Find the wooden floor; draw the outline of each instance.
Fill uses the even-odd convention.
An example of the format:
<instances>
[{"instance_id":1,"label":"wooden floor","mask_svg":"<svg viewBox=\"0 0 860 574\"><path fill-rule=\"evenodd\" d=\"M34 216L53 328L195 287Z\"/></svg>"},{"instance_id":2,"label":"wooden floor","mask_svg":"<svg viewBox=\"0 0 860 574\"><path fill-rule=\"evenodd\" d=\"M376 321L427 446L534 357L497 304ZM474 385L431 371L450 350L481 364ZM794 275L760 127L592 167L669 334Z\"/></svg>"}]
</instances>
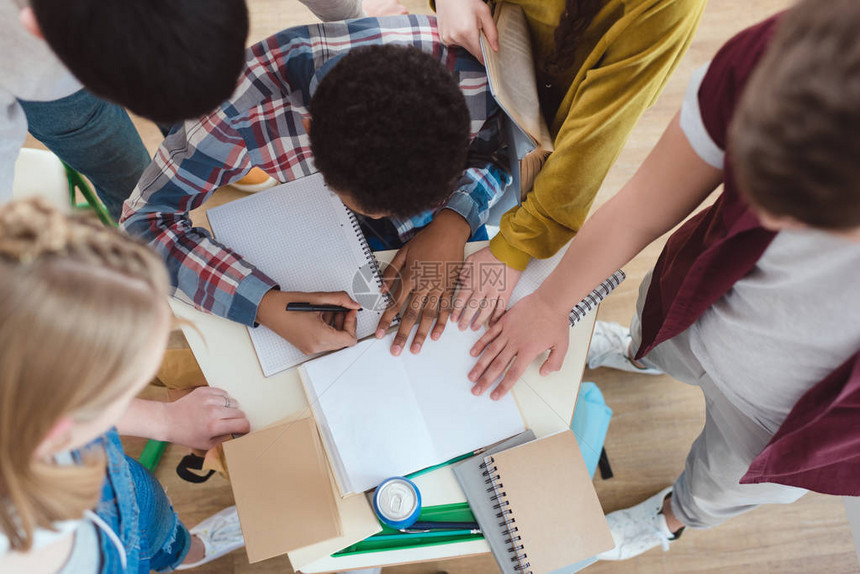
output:
<instances>
[{"instance_id":1,"label":"wooden floor","mask_svg":"<svg viewBox=\"0 0 860 574\"><path fill-rule=\"evenodd\" d=\"M600 563L586 570L592 574L721 573L732 574L843 574L860 572L842 502L836 498L811 494L791 506L761 508L710 531L688 531L668 554L657 549L626 563ZM634 504L672 482L681 470L689 446L703 425L703 402L699 391L665 377L646 377L601 370L585 372L585 380L597 381L614 413L606 445L616 477L607 481L596 480L597 491L606 512ZM687 79L693 70L708 60L725 40L743 28L790 5L787 0L715 0L710 3L692 47L658 103L644 115L598 196L597 205L605 201L631 176L680 105ZM186 523L191 524L233 502L229 485L217 476L202 486L181 482L172 471L183 452L179 447L170 447L157 473ZM251 12L251 41L256 41L284 27L313 21L312 15L294 0L248 0ZM600 307L600 318L627 324L632 313L639 281L656 260L662 241L650 247L626 267L628 281ZM386 568L384 574L430 574L443 571L453 574L478 574L499 572L490 555L446 562ZM251 567L241 550L199 570L211 574L263 574L291 572L286 559L275 559ZM147 146L153 151L161 140L156 128L146 121L136 121ZM413 12L427 11L424 0L405 1ZM139 453L141 441L128 441L129 451Z\"/></svg>"}]
</instances>

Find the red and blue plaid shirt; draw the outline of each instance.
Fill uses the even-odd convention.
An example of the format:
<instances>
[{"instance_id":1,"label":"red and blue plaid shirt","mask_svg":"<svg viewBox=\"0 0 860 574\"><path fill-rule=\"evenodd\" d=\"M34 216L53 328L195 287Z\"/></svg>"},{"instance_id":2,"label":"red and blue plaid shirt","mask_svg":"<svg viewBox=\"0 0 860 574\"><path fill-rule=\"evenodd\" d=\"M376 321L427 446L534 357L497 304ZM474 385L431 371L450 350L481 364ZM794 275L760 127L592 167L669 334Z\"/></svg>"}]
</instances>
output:
<instances>
[{"instance_id":1,"label":"red and blue plaid shirt","mask_svg":"<svg viewBox=\"0 0 860 574\"><path fill-rule=\"evenodd\" d=\"M340 56L357 47L376 44L412 45L435 57L449 69L465 96L471 119L472 141L469 152L469 163L451 197L441 206L463 215L475 232L486 220L489 207L501 196L510 178L500 167L499 108L491 96L484 68L464 50L443 46L433 17L412 15L379 19L365 19L288 28L248 49L246 67L232 97L209 115L174 128L160 147L125 206L121 224L128 232L145 240L164 257L175 291L174 296L199 308L247 325L253 325L261 298L277 284L238 254L214 240L207 230L192 226L188 212L202 205L218 187L240 180L255 165L280 181L289 181L315 173L308 137L302 124L312 92ZM432 211L405 220L392 220L401 240L406 240L433 218Z\"/></svg>"}]
</instances>

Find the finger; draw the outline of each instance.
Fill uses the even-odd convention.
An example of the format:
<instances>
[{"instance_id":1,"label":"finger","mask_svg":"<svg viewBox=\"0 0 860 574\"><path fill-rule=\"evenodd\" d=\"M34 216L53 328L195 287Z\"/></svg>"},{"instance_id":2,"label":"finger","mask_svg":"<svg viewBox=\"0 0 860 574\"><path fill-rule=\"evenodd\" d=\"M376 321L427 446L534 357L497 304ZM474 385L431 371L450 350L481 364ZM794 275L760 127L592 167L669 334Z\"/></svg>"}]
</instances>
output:
<instances>
[{"instance_id":1,"label":"finger","mask_svg":"<svg viewBox=\"0 0 860 574\"><path fill-rule=\"evenodd\" d=\"M334 317L334 313L332 312L324 312L320 314L320 316L321 320L326 324L331 326L332 325L332 321Z\"/></svg>"},{"instance_id":2,"label":"finger","mask_svg":"<svg viewBox=\"0 0 860 574\"><path fill-rule=\"evenodd\" d=\"M391 348L391 353L397 357L405 346L414 325L421 314L426 299L426 295L422 293L414 293L401 318L401 322Z\"/></svg>"},{"instance_id":3,"label":"finger","mask_svg":"<svg viewBox=\"0 0 860 574\"><path fill-rule=\"evenodd\" d=\"M225 420L236 419L247 419L247 416L245 412L238 408L228 407L222 405L215 408L211 409L210 414L213 419L221 419Z\"/></svg>"},{"instance_id":4,"label":"finger","mask_svg":"<svg viewBox=\"0 0 860 574\"><path fill-rule=\"evenodd\" d=\"M425 302L418 328L412 342L410 349L412 353L419 353L430 330L437 318L442 291L433 291L428 296Z\"/></svg>"},{"instance_id":5,"label":"finger","mask_svg":"<svg viewBox=\"0 0 860 574\"><path fill-rule=\"evenodd\" d=\"M200 386L202 387L197 387L188 394L206 395L217 396L226 396L229 394L226 390L216 387L204 386Z\"/></svg>"},{"instance_id":6,"label":"finger","mask_svg":"<svg viewBox=\"0 0 860 574\"><path fill-rule=\"evenodd\" d=\"M453 290L443 295L439 303L439 310L437 319L431 335L432 340L438 340L444 331L452 311L453 299Z\"/></svg>"},{"instance_id":7,"label":"finger","mask_svg":"<svg viewBox=\"0 0 860 574\"><path fill-rule=\"evenodd\" d=\"M491 400L499 400L505 396L519 379L531 361L532 360L519 353L510 367L504 377L497 387L493 390L490 396Z\"/></svg>"},{"instance_id":8,"label":"finger","mask_svg":"<svg viewBox=\"0 0 860 574\"><path fill-rule=\"evenodd\" d=\"M234 406L238 403L226 393L222 394L214 394L202 395L205 397L202 404L209 405L219 408L229 408Z\"/></svg>"},{"instance_id":9,"label":"finger","mask_svg":"<svg viewBox=\"0 0 860 574\"><path fill-rule=\"evenodd\" d=\"M489 320L489 325L494 325L504 314L506 310L507 305L507 301L500 298L497 302L494 309L492 314Z\"/></svg>"},{"instance_id":10,"label":"finger","mask_svg":"<svg viewBox=\"0 0 860 574\"><path fill-rule=\"evenodd\" d=\"M495 358L484 372L476 384L477 392L473 389L473 393L477 394L481 394L488 389L499 380L501 376L508 367L516 354L512 349L511 345L507 345Z\"/></svg>"},{"instance_id":11,"label":"finger","mask_svg":"<svg viewBox=\"0 0 860 574\"><path fill-rule=\"evenodd\" d=\"M540 375L545 376L553 372L559 371L563 365L567 350L567 343L562 346L551 348L549 355L540 368Z\"/></svg>"},{"instance_id":12,"label":"finger","mask_svg":"<svg viewBox=\"0 0 860 574\"><path fill-rule=\"evenodd\" d=\"M502 330L502 323L498 323L486 331L473 346L470 351L470 354L474 357L479 356L490 343L497 338Z\"/></svg>"},{"instance_id":13,"label":"finger","mask_svg":"<svg viewBox=\"0 0 860 574\"><path fill-rule=\"evenodd\" d=\"M384 337L387 330L397 314L403 308L405 303L408 301L411 294L411 290L403 287L405 286L401 283L399 291L394 298L392 304L388 307L380 318L375 335L378 339Z\"/></svg>"},{"instance_id":14,"label":"finger","mask_svg":"<svg viewBox=\"0 0 860 574\"><path fill-rule=\"evenodd\" d=\"M462 42L462 46L468 50L483 66L485 64L480 44L480 37L478 33L474 34L476 35L470 36L466 41Z\"/></svg>"},{"instance_id":15,"label":"finger","mask_svg":"<svg viewBox=\"0 0 860 574\"><path fill-rule=\"evenodd\" d=\"M401 248L389 264L385 268L382 275L383 279L383 288L385 292L390 292L393 288L395 283L402 279L401 274L401 270L407 258L408 250L403 248Z\"/></svg>"},{"instance_id":16,"label":"finger","mask_svg":"<svg viewBox=\"0 0 860 574\"><path fill-rule=\"evenodd\" d=\"M224 435L220 436L211 438L205 450L208 450L212 448L216 447L222 443L233 438L233 435ZM234 433L237 435L242 434L246 434L244 433Z\"/></svg>"},{"instance_id":17,"label":"finger","mask_svg":"<svg viewBox=\"0 0 860 574\"><path fill-rule=\"evenodd\" d=\"M214 436L218 436L236 434L244 434L250 432L250 424L247 418L234 418L230 419L220 419L212 423L209 428L210 435Z\"/></svg>"},{"instance_id":18,"label":"finger","mask_svg":"<svg viewBox=\"0 0 860 574\"><path fill-rule=\"evenodd\" d=\"M357 340L354 331L350 332L337 330L329 326L323 338L322 347L316 350L319 351L330 351L352 346L356 344Z\"/></svg>"},{"instance_id":19,"label":"finger","mask_svg":"<svg viewBox=\"0 0 860 574\"><path fill-rule=\"evenodd\" d=\"M473 297L473 290L466 288L460 288L457 293L452 302L451 307L450 321L457 323L460 321L464 310L468 302Z\"/></svg>"},{"instance_id":20,"label":"finger","mask_svg":"<svg viewBox=\"0 0 860 574\"><path fill-rule=\"evenodd\" d=\"M348 293L344 291L336 292L312 292L304 293L303 296L308 303L319 305L337 305L353 309L358 309L362 306L350 297Z\"/></svg>"},{"instance_id":21,"label":"finger","mask_svg":"<svg viewBox=\"0 0 860 574\"><path fill-rule=\"evenodd\" d=\"M507 339L502 337L497 337L485 347L484 351L468 375L470 381L477 383L481 378L490 365L503 350L506 347ZM474 394L480 394L479 391ZM475 392L474 387L472 392Z\"/></svg>"},{"instance_id":22,"label":"finger","mask_svg":"<svg viewBox=\"0 0 860 574\"><path fill-rule=\"evenodd\" d=\"M333 319L331 323L332 327L338 330L342 330L345 322L346 314L344 313L335 313Z\"/></svg>"},{"instance_id":23,"label":"finger","mask_svg":"<svg viewBox=\"0 0 860 574\"><path fill-rule=\"evenodd\" d=\"M473 292L473 287L471 281L473 264L468 259L463 263L458 275L456 293L452 306L451 318L449 319L453 322L458 322L460 318L462 311Z\"/></svg>"},{"instance_id":24,"label":"finger","mask_svg":"<svg viewBox=\"0 0 860 574\"><path fill-rule=\"evenodd\" d=\"M474 331L481 329L487 322L494 311L497 303L497 298L485 298L478 303L478 308L471 326Z\"/></svg>"},{"instance_id":25,"label":"finger","mask_svg":"<svg viewBox=\"0 0 860 574\"><path fill-rule=\"evenodd\" d=\"M479 26L484 33L493 51L499 51L498 35L498 31L488 6L484 5L479 11L478 15L479 19Z\"/></svg>"},{"instance_id":26,"label":"finger","mask_svg":"<svg viewBox=\"0 0 860 574\"><path fill-rule=\"evenodd\" d=\"M353 310L345 314L343 323L341 329L341 331L345 332L350 335L354 339L356 339L357 323L357 311Z\"/></svg>"},{"instance_id":27,"label":"finger","mask_svg":"<svg viewBox=\"0 0 860 574\"><path fill-rule=\"evenodd\" d=\"M460 311L460 315L458 323L458 327L461 331L465 331L472 325L484 303L485 298L482 292L475 291L470 296Z\"/></svg>"}]
</instances>

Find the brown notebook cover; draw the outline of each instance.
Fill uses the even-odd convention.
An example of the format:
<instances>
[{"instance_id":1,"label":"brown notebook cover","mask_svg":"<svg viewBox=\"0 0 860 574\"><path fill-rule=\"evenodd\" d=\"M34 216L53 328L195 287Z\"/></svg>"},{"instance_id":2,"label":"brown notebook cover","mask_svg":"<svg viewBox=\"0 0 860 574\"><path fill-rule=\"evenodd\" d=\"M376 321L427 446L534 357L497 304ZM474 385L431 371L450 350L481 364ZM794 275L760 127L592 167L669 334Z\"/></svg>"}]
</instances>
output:
<instances>
[{"instance_id":1,"label":"brown notebook cover","mask_svg":"<svg viewBox=\"0 0 860 574\"><path fill-rule=\"evenodd\" d=\"M546 574L588 558L615 546L574 435L571 431L563 431L484 458L504 517L515 544L516 555L510 554L522 567L520 571L535 574Z\"/></svg>"},{"instance_id":2,"label":"brown notebook cover","mask_svg":"<svg viewBox=\"0 0 860 574\"><path fill-rule=\"evenodd\" d=\"M224 443L234 495L245 540L248 559L252 563L341 536L341 522L320 438L313 420L305 418L267 428Z\"/></svg>"}]
</instances>

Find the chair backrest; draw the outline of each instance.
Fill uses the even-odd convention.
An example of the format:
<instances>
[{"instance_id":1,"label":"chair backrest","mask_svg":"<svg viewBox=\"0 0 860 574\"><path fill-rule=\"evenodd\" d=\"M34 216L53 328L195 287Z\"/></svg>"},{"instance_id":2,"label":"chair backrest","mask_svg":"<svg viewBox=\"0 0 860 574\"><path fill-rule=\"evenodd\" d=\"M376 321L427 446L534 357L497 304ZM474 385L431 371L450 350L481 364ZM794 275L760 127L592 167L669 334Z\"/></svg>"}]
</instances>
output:
<instances>
[{"instance_id":1,"label":"chair backrest","mask_svg":"<svg viewBox=\"0 0 860 574\"><path fill-rule=\"evenodd\" d=\"M53 153L43 150L25 148L21 150L16 162L13 182L12 195L15 200L30 197L41 197L47 200L53 205L65 213L71 213L71 208L68 179L63 164Z\"/></svg>"}]
</instances>

